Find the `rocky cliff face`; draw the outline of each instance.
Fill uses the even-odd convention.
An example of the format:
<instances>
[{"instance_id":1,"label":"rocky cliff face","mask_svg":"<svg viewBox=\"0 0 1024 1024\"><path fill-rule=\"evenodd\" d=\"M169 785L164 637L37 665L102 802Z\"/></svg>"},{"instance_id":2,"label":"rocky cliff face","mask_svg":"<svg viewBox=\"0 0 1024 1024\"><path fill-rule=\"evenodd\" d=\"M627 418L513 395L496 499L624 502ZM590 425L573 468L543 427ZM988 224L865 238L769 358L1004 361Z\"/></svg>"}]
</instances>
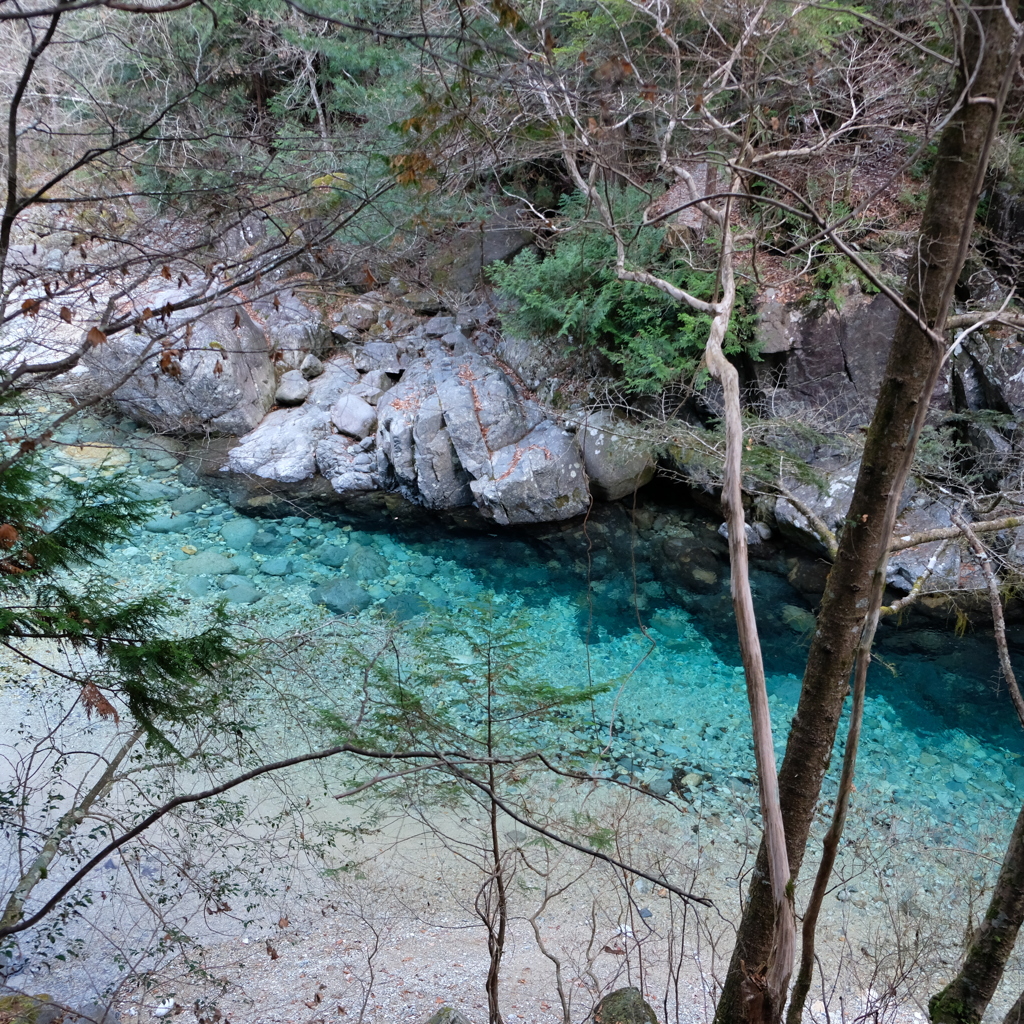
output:
<instances>
[{"instance_id":1,"label":"rocky cliff face","mask_svg":"<svg viewBox=\"0 0 1024 1024\"><path fill-rule=\"evenodd\" d=\"M125 331L92 348L84 360L94 379L104 389L113 389L113 398L128 415L161 431L199 433L209 430L230 434L242 434L256 426L272 405L276 384L269 340L243 306L215 309L197 320L185 310L165 316L165 339L154 342L147 334ZM188 296L178 289L169 288L137 293L121 312L151 319L169 304Z\"/></svg>"},{"instance_id":2,"label":"rocky cliff face","mask_svg":"<svg viewBox=\"0 0 1024 1024\"><path fill-rule=\"evenodd\" d=\"M432 510L468 509L499 524L558 521L582 514L594 499L613 501L630 495L654 476L658 465L650 435L618 410L563 397L560 378L567 370L565 354L553 346L501 334L490 306L471 306L453 315L424 315L415 293L405 285L311 305L285 286L278 296L211 313L191 327L189 345L159 344L146 349L146 335L124 333L91 351L87 361L93 383L109 388L125 413L163 432L233 434L241 438L226 458L224 473L255 491L267 487L334 496L340 502L395 491ZM858 430L869 420L897 315L888 300L849 289L841 305L824 308L791 302L769 287L759 304L760 358L746 366L748 404L761 417L790 419L819 432L820 441L804 441L799 454L818 483L784 473L777 494L752 493L753 546L773 536L806 549L810 563L827 555L825 531L841 531L858 469ZM944 429L950 459L979 492L1020 492L1024 463L1019 426L1024 410L1024 348L1011 331L1001 329L970 334L956 350L932 402L931 424ZM893 560L889 581L895 592L907 592L932 561L927 589L944 590L977 586L977 567L953 543L936 555L935 544L901 551ZM949 524L949 509L926 481L918 481L904 495L899 530L905 534ZM136 296L131 305L140 316L175 299L168 289ZM677 457L675 471L713 494L713 481ZM799 565L794 571L805 593L821 590L823 574ZM1011 560L1024 549L1024 538L1008 532L996 545ZM716 411L713 388L697 404L705 418ZM989 510L992 518L1008 514L1005 502Z\"/></svg>"}]
</instances>

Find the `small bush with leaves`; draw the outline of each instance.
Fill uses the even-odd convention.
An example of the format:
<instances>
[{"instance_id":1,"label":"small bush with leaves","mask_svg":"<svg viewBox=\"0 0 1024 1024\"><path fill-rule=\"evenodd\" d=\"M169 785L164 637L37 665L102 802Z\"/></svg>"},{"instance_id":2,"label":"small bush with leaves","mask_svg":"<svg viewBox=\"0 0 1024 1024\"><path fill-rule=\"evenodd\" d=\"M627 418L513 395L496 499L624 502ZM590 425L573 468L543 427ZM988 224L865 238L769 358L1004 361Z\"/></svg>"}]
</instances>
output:
<instances>
[{"instance_id":1,"label":"small bush with leaves","mask_svg":"<svg viewBox=\"0 0 1024 1024\"><path fill-rule=\"evenodd\" d=\"M586 200L577 193L562 198L560 232L543 258L527 249L507 265L497 264L490 273L504 302L504 322L511 331L564 339L574 347L597 349L618 367L630 392L651 393L678 379L697 376L711 319L644 285L618 280L615 270L615 242L603 229L588 221ZM665 246L664 230L645 226L633 234L628 263L658 274L702 299L714 299L715 273L696 270ZM742 288L725 345L727 355L753 351L755 318L750 308L751 290ZM615 197L616 216L621 224L640 224L647 197L637 189L625 189Z\"/></svg>"}]
</instances>

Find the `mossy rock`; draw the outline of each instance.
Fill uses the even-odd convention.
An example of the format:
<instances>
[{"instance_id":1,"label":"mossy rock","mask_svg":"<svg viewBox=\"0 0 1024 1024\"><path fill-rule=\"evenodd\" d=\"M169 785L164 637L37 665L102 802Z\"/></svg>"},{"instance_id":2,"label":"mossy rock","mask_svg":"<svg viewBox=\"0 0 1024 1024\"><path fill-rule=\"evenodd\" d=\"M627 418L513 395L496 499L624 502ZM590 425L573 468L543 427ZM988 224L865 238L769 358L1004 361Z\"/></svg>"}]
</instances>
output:
<instances>
[{"instance_id":1,"label":"mossy rock","mask_svg":"<svg viewBox=\"0 0 1024 1024\"><path fill-rule=\"evenodd\" d=\"M18 993L0 994L0 1024L56 1024L64 1019L64 1011L47 995L32 996Z\"/></svg>"},{"instance_id":2,"label":"mossy rock","mask_svg":"<svg viewBox=\"0 0 1024 1024\"><path fill-rule=\"evenodd\" d=\"M605 996L595 1008L593 1018L594 1024L659 1024L654 1010L643 998L639 990L634 987L626 987L612 992Z\"/></svg>"},{"instance_id":3,"label":"mossy rock","mask_svg":"<svg viewBox=\"0 0 1024 1024\"><path fill-rule=\"evenodd\" d=\"M436 1011L424 1024L471 1024L462 1012L456 1008L446 1004Z\"/></svg>"}]
</instances>

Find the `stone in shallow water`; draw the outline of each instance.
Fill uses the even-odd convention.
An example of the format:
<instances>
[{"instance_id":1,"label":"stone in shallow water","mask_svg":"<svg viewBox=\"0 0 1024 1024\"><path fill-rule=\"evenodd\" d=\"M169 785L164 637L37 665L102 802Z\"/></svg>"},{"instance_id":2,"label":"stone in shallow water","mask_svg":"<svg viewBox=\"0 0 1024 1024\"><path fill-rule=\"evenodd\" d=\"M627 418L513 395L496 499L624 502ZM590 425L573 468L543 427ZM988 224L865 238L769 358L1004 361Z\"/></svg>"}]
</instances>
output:
<instances>
[{"instance_id":1,"label":"stone in shallow water","mask_svg":"<svg viewBox=\"0 0 1024 1024\"><path fill-rule=\"evenodd\" d=\"M259 528L253 520L243 518L229 521L221 527L221 535L228 546L237 549L245 547L252 542L259 532Z\"/></svg>"},{"instance_id":2,"label":"stone in shallow water","mask_svg":"<svg viewBox=\"0 0 1024 1024\"><path fill-rule=\"evenodd\" d=\"M183 493L171 502L171 509L178 512L187 513L194 512L210 500L209 495L200 490Z\"/></svg>"},{"instance_id":3,"label":"stone in shallow water","mask_svg":"<svg viewBox=\"0 0 1024 1024\"><path fill-rule=\"evenodd\" d=\"M84 467L101 467L106 469L119 468L129 465L130 455L127 451L110 444L84 444L64 447L60 452L64 457Z\"/></svg>"},{"instance_id":4,"label":"stone in shallow water","mask_svg":"<svg viewBox=\"0 0 1024 1024\"><path fill-rule=\"evenodd\" d=\"M212 551L205 551L191 557L186 557L173 565L176 571L190 575L198 576L203 575L221 575L231 573L237 569L234 561L221 553Z\"/></svg>"},{"instance_id":5,"label":"stone in shallow water","mask_svg":"<svg viewBox=\"0 0 1024 1024\"><path fill-rule=\"evenodd\" d=\"M273 533L266 530L259 530L254 536L251 542L253 549L262 554L277 554L288 546L290 538Z\"/></svg>"},{"instance_id":6,"label":"stone in shallow water","mask_svg":"<svg viewBox=\"0 0 1024 1024\"><path fill-rule=\"evenodd\" d=\"M176 498L180 492L175 488L153 481L141 481L135 484L135 490L139 498L143 500L164 500Z\"/></svg>"},{"instance_id":7,"label":"stone in shallow water","mask_svg":"<svg viewBox=\"0 0 1024 1024\"><path fill-rule=\"evenodd\" d=\"M451 602L446 592L437 584L430 580L426 580L420 587L420 591L422 596L433 605L439 608L448 608Z\"/></svg>"},{"instance_id":8,"label":"stone in shallow water","mask_svg":"<svg viewBox=\"0 0 1024 1024\"><path fill-rule=\"evenodd\" d=\"M428 576L433 575L436 570L434 561L431 557L423 555L412 559L407 566L407 571L415 575L422 576Z\"/></svg>"},{"instance_id":9,"label":"stone in shallow water","mask_svg":"<svg viewBox=\"0 0 1024 1024\"><path fill-rule=\"evenodd\" d=\"M247 578L236 573L232 573L222 576L218 582L222 590L227 590L242 585L247 585L251 582Z\"/></svg>"},{"instance_id":10,"label":"stone in shallow water","mask_svg":"<svg viewBox=\"0 0 1024 1024\"><path fill-rule=\"evenodd\" d=\"M359 580L375 579L386 575L388 571L387 563L375 549L356 544L349 544L346 565L350 576Z\"/></svg>"},{"instance_id":11,"label":"stone in shallow water","mask_svg":"<svg viewBox=\"0 0 1024 1024\"><path fill-rule=\"evenodd\" d=\"M372 603L372 598L363 588L348 580L337 580L314 589L309 593L314 604L323 604L331 611L336 614L353 614L366 608Z\"/></svg>"},{"instance_id":12,"label":"stone in shallow water","mask_svg":"<svg viewBox=\"0 0 1024 1024\"><path fill-rule=\"evenodd\" d=\"M208 577L202 576L192 576L187 579L183 585L183 590L195 597L201 597L207 594L211 586L211 582Z\"/></svg>"},{"instance_id":13,"label":"stone in shallow water","mask_svg":"<svg viewBox=\"0 0 1024 1024\"><path fill-rule=\"evenodd\" d=\"M672 787L672 779L663 777L655 779L648 784L648 788L649 792L658 797L667 797L671 791Z\"/></svg>"},{"instance_id":14,"label":"stone in shallow water","mask_svg":"<svg viewBox=\"0 0 1024 1024\"><path fill-rule=\"evenodd\" d=\"M282 557L276 557L268 560L261 564L260 569L263 573L273 576L283 576L287 575L293 571L293 559Z\"/></svg>"},{"instance_id":15,"label":"stone in shallow water","mask_svg":"<svg viewBox=\"0 0 1024 1024\"><path fill-rule=\"evenodd\" d=\"M252 604L262 599L264 594L251 583L243 578L242 582L225 590L223 595L230 604Z\"/></svg>"},{"instance_id":16,"label":"stone in shallow water","mask_svg":"<svg viewBox=\"0 0 1024 1024\"><path fill-rule=\"evenodd\" d=\"M325 544L317 554L317 558L320 564L326 567L333 568L339 568L345 563L346 557L345 549L336 545L330 544Z\"/></svg>"},{"instance_id":17,"label":"stone in shallow water","mask_svg":"<svg viewBox=\"0 0 1024 1024\"><path fill-rule=\"evenodd\" d=\"M426 613L430 610L430 605L426 599L416 594L403 593L390 596L384 603L383 608L385 613L400 623Z\"/></svg>"},{"instance_id":18,"label":"stone in shallow water","mask_svg":"<svg viewBox=\"0 0 1024 1024\"><path fill-rule=\"evenodd\" d=\"M181 532L191 527L194 521L194 517L190 515L183 515L177 516L164 515L158 516L144 524L146 530L152 533L162 533Z\"/></svg>"}]
</instances>

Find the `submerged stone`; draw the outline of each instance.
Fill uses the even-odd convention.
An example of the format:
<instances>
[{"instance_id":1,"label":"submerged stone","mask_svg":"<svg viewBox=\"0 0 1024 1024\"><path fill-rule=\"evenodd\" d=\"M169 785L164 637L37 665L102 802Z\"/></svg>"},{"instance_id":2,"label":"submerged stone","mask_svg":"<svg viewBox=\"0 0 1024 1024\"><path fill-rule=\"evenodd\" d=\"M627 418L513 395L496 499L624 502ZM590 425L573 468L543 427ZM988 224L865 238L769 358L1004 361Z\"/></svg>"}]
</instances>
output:
<instances>
[{"instance_id":1,"label":"submerged stone","mask_svg":"<svg viewBox=\"0 0 1024 1024\"><path fill-rule=\"evenodd\" d=\"M161 534L175 532L181 532L191 527L194 521L194 517L190 515L173 516L169 515L162 515L156 517L143 525L148 532Z\"/></svg>"},{"instance_id":2,"label":"submerged stone","mask_svg":"<svg viewBox=\"0 0 1024 1024\"><path fill-rule=\"evenodd\" d=\"M375 549L356 544L349 544L347 551L347 555L345 563L349 573L354 578L360 580L376 579L387 574L388 568L386 561Z\"/></svg>"},{"instance_id":3,"label":"submerged stone","mask_svg":"<svg viewBox=\"0 0 1024 1024\"><path fill-rule=\"evenodd\" d=\"M266 595L247 580L243 579L240 583L225 590L223 595L228 602L232 604L252 604L262 599Z\"/></svg>"},{"instance_id":4,"label":"submerged stone","mask_svg":"<svg viewBox=\"0 0 1024 1024\"><path fill-rule=\"evenodd\" d=\"M240 553L233 556L232 560L235 568L235 572L241 574L250 574L256 571L256 563L252 557L244 553Z\"/></svg>"},{"instance_id":5,"label":"submerged stone","mask_svg":"<svg viewBox=\"0 0 1024 1024\"><path fill-rule=\"evenodd\" d=\"M434 560L430 556L422 555L411 560L407 567L407 571L415 575L422 576L429 576L433 575L436 569Z\"/></svg>"},{"instance_id":6,"label":"submerged stone","mask_svg":"<svg viewBox=\"0 0 1024 1024\"><path fill-rule=\"evenodd\" d=\"M201 597L205 595L209 592L211 586L211 582L208 577L202 576L192 576L187 579L183 585L183 589L192 596L197 597Z\"/></svg>"},{"instance_id":7,"label":"submerged stone","mask_svg":"<svg viewBox=\"0 0 1024 1024\"><path fill-rule=\"evenodd\" d=\"M184 557L182 561L176 562L174 568L179 572L194 576L227 574L235 571L236 565L234 561L221 553L212 551L205 551L190 557Z\"/></svg>"},{"instance_id":8,"label":"submerged stone","mask_svg":"<svg viewBox=\"0 0 1024 1024\"><path fill-rule=\"evenodd\" d=\"M143 500L166 500L176 498L180 493L176 488L154 481L141 481L136 484L134 489L138 497Z\"/></svg>"},{"instance_id":9,"label":"submerged stone","mask_svg":"<svg viewBox=\"0 0 1024 1024\"><path fill-rule=\"evenodd\" d=\"M425 598L415 594L403 593L390 596L384 603L383 608L385 613L399 622L403 622L424 614L430 610L430 604Z\"/></svg>"},{"instance_id":10,"label":"submerged stone","mask_svg":"<svg viewBox=\"0 0 1024 1024\"><path fill-rule=\"evenodd\" d=\"M321 565L331 568L339 568L345 563L346 557L346 552L344 548L331 544L325 544L317 554L317 559Z\"/></svg>"},{"instance_id":11,"label":"submerged stone","mask_svg":"<svg viewBox=\"0 0 1024 1024\"><path fill-rule=\"evenodd\" d=\"M293 559L282 557L276 557L268 560L261 564L260 569L263 573L273 576L285 576L293 571Z\"/></svg>"},{"instance_id":12,"label":"submerged stone","mask_svg":"<svg viewBox=\"0 0 1024 1024\"><path fill-rule=\"evenodd\" d=\"M446 592L437 584L430 580L425 580L420 587L420 593L430 604L440 608L448 608L451 602Z\"/></svg>"},{"instance_id":13,"label":"submerged stone","mask_svg":"<svg viewBox=\"0 0 1024 1024\"><path fill-rule=\"evenodd\" d=\"M353 614L368 607L372 602L371 596L361 587L349 580L338 580L313 589L310 593L311 600L316 604L323 604L332 612L336 614Z\"/></svg>"},{"instance_id":14,"label":"submerged stone","mask_svg":"<svg viewBox=\"0 0 1024 1024\"><path fill-rule=\"evenodd\" d=\"M238 549L248 546L252 542L259 532L259 528L256 523L249 519L240 518L232 520L224 524L221 528L221 535L227 545L233 548Z\"/></svg>"},{"instance_id":15,"label":"submerged stone","mask_svg":"<svg viewBox=\"0 0 1024 1024\"><path fill-rule=\"evenodd\" d=\"M285 549L290 542L290 538L265 530L258 530L251 540L251 547L260 554L277 554Z\"/></svg>"},{"instance_id":16,"label":"submerged stone","mask_svg":"<svg viewBox=\"0 0 1024 1024\"><path fill-rule=\"evenodd\" d=\"M210 501L209 495L199 489L198 491L185 492L171 502L171 509L178 512L187 513L194 512L205 504Z\"/></svg>"}]
</instances>

